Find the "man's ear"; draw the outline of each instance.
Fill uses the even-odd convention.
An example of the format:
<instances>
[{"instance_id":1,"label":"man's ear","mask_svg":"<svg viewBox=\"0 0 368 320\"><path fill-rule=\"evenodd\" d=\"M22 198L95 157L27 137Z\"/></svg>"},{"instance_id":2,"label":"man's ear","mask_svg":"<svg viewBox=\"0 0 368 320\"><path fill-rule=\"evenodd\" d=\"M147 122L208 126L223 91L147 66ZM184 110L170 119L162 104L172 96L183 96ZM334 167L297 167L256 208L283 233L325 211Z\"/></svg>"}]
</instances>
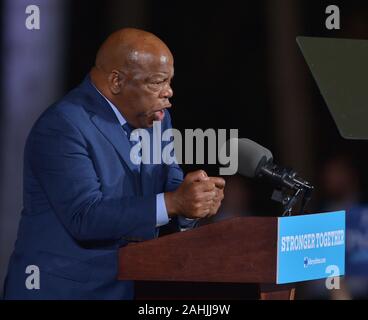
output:
<instances>
[{"instance_id":1,"label":"man's ear","mask_svg":"<svg viewBox=\"0 0 368 320\"><path fill-rule=\"evenodd\" d=\"M112 70L112 71L109 75L108 80L110 91L115 95L119 94L121 92L123 84L124 84L125 77L122 72L120 72L117 70Z\"/></svg>"}]
</instances>

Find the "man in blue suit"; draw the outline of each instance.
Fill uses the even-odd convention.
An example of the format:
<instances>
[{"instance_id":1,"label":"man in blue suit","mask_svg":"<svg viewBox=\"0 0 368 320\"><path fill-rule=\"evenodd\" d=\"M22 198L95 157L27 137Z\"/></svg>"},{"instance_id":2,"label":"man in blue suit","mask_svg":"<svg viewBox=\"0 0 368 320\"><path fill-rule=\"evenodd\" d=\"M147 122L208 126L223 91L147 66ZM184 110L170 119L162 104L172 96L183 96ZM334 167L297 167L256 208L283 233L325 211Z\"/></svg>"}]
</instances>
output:
<instances>
[{"instance_id":1,"label":"man in blue suit","mask_svg":"<svg viewBox=\"0 0 368 320\"><path fill-rule=\"evenodd\" d=\"M172 127L168 110L171 105L169 101L173 94L170 84L174 72L172 55L164 43L153 34L135 29L122 29L109 36L97 53L95 65L82 84L70 92L61 100L47 109L40 117L32 129L26 143L24 159L24 205L14 251L11 257L5 287L5 299L130 299L134 298L133 283L129 281L117 281L118 260L117 253L119 248L131 242L153 239L158 233L159 227L175 221L182 227L190 227L195 219L211 216L216 213L223 197L224 180L220 178L210 178L202 171L189 173L183 181L183 173L177 164L138 164L130 160L130 151L133 144L129 135L134 128L145 128L152 138L152 121L161 121L163 131Z\"/></svg>"}]
</instances>

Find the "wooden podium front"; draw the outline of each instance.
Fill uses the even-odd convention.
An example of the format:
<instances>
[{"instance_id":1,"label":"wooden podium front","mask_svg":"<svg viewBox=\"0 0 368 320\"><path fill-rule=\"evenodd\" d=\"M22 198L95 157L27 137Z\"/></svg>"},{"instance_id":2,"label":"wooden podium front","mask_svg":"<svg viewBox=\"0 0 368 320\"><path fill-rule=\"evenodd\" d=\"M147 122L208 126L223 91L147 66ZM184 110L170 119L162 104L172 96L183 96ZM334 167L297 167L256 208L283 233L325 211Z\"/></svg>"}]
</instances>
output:
<instances>
[{"instance_id":1,"label":"wooden podium front","mask_svg":"<svg viewBox=\"0 0 368 320\"><path fill-rule=\"evenodd\" d=\"M159 238L143 242L130 244L120 249L119 254L119 265L118 280L152 281L228 283L241 284L239 283L259 284L259 299L293 299L295 289L289 285L276 285L277 247L277 217L240 217L199 227L188 231L167 235Z\"/></svg>"}]
</instances>

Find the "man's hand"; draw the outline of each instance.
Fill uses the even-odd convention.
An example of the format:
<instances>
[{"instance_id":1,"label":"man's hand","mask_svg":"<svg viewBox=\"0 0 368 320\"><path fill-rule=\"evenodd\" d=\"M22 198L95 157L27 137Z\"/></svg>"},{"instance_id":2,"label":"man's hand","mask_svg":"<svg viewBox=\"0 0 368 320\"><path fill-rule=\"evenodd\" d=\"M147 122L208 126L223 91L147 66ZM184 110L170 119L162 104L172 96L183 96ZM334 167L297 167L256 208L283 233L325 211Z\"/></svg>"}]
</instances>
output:
<instances>
[{"instance_id":1,"label":"man's hand","mask_svg":"<svg viewBox=\"0 0 368 320\"><path fill-rule=\"evenodd\" d=\"M212 204L209 214L206 216L208 217L212 216L216 214L219 208L224 197L224 193L225 181L223 178L217 177L210 177L210 181L211 181L215 184L216 190L215 188L216 194L216 195L213 200L213 206Z\"/></svg>"},{"instance_id":2,"label":"man's hand","mask_svg":"<svg viewBox=\"0 0 368 320\"><path fill-rule=\"evenodd\" d=\"M223 190L225 182L222 178L209 178L203 170L200 170L187 174L183 182L176 191L165 193L165 201L168 213L170 217L180 214L188 218L193 219L203 218L212 215L216 213L223 197Z\"/></svg>"}]
</instances>

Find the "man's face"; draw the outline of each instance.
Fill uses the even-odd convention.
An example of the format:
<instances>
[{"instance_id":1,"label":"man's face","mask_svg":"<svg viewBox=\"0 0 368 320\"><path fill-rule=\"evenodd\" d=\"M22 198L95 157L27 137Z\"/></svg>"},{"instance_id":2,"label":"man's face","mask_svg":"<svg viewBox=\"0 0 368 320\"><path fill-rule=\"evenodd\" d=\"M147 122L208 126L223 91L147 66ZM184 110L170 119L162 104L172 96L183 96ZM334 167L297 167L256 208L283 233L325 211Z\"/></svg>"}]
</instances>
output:
<instances>
[{"instance_id":1,"label":"man's face","mask_svg":"<svg viewBox=\"0 0 368 320\"><path fill-rule=\"evenodd\" d=\"M137 62L128 71L124 71L125 77L120 92L116 97L118 104L123 109L128 121L136 128L145 128L152 127L154 121L161 121L164 117L164 109L171 107L169 100L173 94L170 83L174 74L173 60L171 54L163 54L159 55L149 54L137 54Z\"/></svg>"}]
</instances>

